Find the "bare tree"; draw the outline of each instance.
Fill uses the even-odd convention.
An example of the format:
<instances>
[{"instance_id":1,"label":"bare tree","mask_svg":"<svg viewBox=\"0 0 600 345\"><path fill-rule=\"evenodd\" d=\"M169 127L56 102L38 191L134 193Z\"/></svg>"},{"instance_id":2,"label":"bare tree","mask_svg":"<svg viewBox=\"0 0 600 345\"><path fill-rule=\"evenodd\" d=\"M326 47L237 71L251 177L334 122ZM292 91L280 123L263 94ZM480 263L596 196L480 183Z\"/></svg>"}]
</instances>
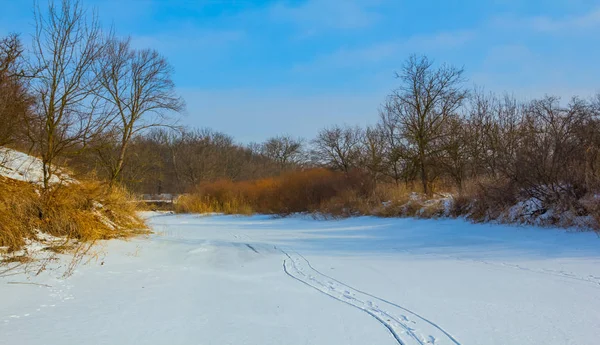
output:
<instances>
[{"instance_id":1,"label":"bare tree","mask_svg":"<svg viewBox=\"0 0 600 345\"><path fill-rule=\"evenodd\" d=\"M362 131L359 127L339 126L334 126L320 131L317 137L313 142L314 148L314 154L319 161L336 169L347 173L358 166L361 153L361 141Z\"/></svg>"},{"instance_id":2,"label":"bare tree","mask_svg":"<svg viewBox=\"0 0 600 345\"><path fill-rule=\"evenodd\" d=\"M284 169L289 166L301 163L304 159L303 144L302 140L293 138L289 136L279 136L268 139L260 146L260 153L280 165L280 169Z\"/></svg>"},{"instance_id":3,"label":"bare tree","mask_svg":"<svg viewBox=\"0 0 600 345\"><path fill-rule=\"evenodd\" d=\"M26 119L27 133L33 147L40 156L43 164L43 182L45 189L49 188L49 183L56 170L56 159L72 150L80 149L89 139L91 135L99 130L107 118L99 115L100 103L92 97L97 84L92 68L101 53L100 28L95 16L89 17L78 1L62 0L59 6L50 1L47 11L43 12L39 7L34 8L36 31L33 40L33 61L30 68L36 73L32 81L31 91L36 100L36 108L33 115Z\"/></svg>"},{"instance_id":4,"label":"bare tree","mask_svg":"<svg viewBox=\"0 0 600 345\"><path fill-rule=\"evenodd\" d=\"M0 146L4 146L14 141L17 133L21 132L21 123L32 105L32 101L27 92L26 80L23 69L23 48L18 35L12 34L4 38L0 39L0 138Z\"/></svg>"},{"instance_id":5,"label":"bare tree","mask_svg":"<svg viewBox=\"0 0 600 345\"><path fill-rule=\"evenodd\" d=\"M378 126L384 141L384 168L383 173L394 180L397 186L402 179L406 183L413 180L415 176L414 158L416 155L403 137L401 124L393 109L392 103L387 103L380 112L380 119Z\"/></svg>"},{"instance_id":6,"label":"bare tree","mask_svg":"<svg viewBox=\"0 0 600 345\"><path fill-rule=\"evenodd\" d=\"M490 128L494 115L497 98L492 94L487 94L481 89L475 88L471 93L463 113L462 122L462 130L464 149L469 161L468 171L469 177L475 177L487 175L492 177L496 170L488 168L494 164L490 161L491 157L489 143L485 138Z\"/></svg>"},{"instance_id":7,"label":"bare tree","mask_svg":"<svg viewBox=\"0 0 600 345\"><path fill-rule=\"evenodd\" d=\"M380 127L367 127L363 132L361 138L362 151L361 166L367 170L371 177L374 186L384 173L385 169L385 154L386 146L384 134Z\"/></svg>"},{"instance_id":8,"label":"bare tree","mask_svg":"<svg viewBox=\"0 0 600 345\"><path fill-rule=\"evenodd\" d=\"M406 62L401 72L396 75L401 83L400 87L389 97L387 106L396 117L401 129L402 135L415 150L424 193L429 193L430 167L434 164L430 159L438 154L440 149L439 141L445 134L443 130L446 121L462 104L468 93L461 87L463 82L463 70L449 65L442 65L436 68L430 60L426 57L411 56Z\"/></svg>"},{"instance_id":9,"label":"bare tree","mask_svg":"<svg viewBox=\"0 0 600 345\"><path fill-rule=\"evenodd\" d=\"M171 125L169 116L170 112L179 112L183 110L184 106L182 99L175 95L175 88L172 78L172 68L164 57L154 50L149 49L139 50L131 48L129 39L122 40L109 37L96 71L101 86L98 95L111 104L115 117L110 129L116 148L114 156L104 154L103 160L110 171L110 179L111 185L118 180L123 168L129 143L135 135L150 128Z\"/></svg>"},{"instance_id":10,"label":"bare tree","mask_svg":"<svg viewBox=\"0 0 600 345\"><path fill-rule=\"evenodd\" d=\"M436 161L446 174L448 174L454 182L460 194L463 192L463 184L465 180L469 162L472 158L469 154L468 147L469 133L468 123L458 116L452 116L445 124L446 128L444 130L447 134L441 139L442 143L443 151L440 157Z\"/></svg>"},{"instance_id":11,"label":"bare tree","mask_svg":"<svg viewBox=\"0 0 600 345\"><path fill-rule=\"evenodd\" d=\"M222 177L230 177L235 174L231 168L236 160L236 148L231 137L225 134L206 129L201 130L182 130L177 137L173 138L171 151L173 166L177 177L185 187L191 187L195 186L202 181L213 180Z\"/></svg>"},{"instance_id":12,"label":"bare tree","mask_svg":"<svg viewBox=\"0 0 600 345\"><path fill-rule=\"evenodd\" d=\"M589 108L588 109L588 116L585 122L579 131L578 136L582 139L581 146L585 151L585 168L584 172L586 184L587 187L592 190L596 190L600 189L600 92L591 99Z\"/></svg>"},{"instance_id":13,"label":"bare tree","mask_svg":"<svg viewBox=\"0 0 600 345\"><path fill-rule=\"evenodd\" d=\"M489 102L489 104L482 106L479 111L487 111L491 109L491 116L486 115L483 119L484 123L485 149L485 153L484 158L486 167L491 177L495 178L502 177L513 176L519 168L516 163L519 149L522 144L521 139L521 124L523 120L524 107L513 96L505 95L501 99L492 95L488 99L482 102Z\"/></svg>"},{"instance_id":14,"label":"bare tree","mask_svg":"<svg viewBox=\"0 0 600 345\"><path fill-rule=\"evenodd\" d=\"M587 105L584 101L575 98L565 107L561 106L558 98L547 96L541 99L533 101L526 105L524 117L520 127L520 145L516 160L517 168L512 178L528 195L544 202L551 202L566 198L578 199L583 190L585 163L585 153L582 148L582 144L578 135L588 116Z\"/></svg>"}]
</instances>

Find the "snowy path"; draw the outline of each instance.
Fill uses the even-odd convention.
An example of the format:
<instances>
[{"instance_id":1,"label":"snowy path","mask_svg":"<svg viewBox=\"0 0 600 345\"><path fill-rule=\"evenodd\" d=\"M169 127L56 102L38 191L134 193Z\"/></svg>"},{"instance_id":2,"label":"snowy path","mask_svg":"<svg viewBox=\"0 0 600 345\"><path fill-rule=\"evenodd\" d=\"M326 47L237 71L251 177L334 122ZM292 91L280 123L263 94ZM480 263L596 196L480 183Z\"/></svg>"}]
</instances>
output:
<instances>
[{"instance_id":1,"label":"snowy path","mask_svg":"<svg viewBox=\"0 0 600 345\"><path fill-rule=\"evenodd\" d=\"M428 220L357 218L338 221L319 221L298 218L274 219L262 216L250 217L153 215L149 220L157 234L145 239L106 242L96 261L81 267L67 280L60 278L60 270L48 271L36 277L23 274L0 278L0 344L156 344L365 345L404 344L465 345L546 344L596 345L600 336L600 240L592 233L568 233L557 230L470 224L459 220Z\"/></svg>"},{"instance_id":2,"label":"snowy path","mask_svg":"<svg viewBox=\"0 0 600 345\"><path fill-rule=\"evenodd\" d=\"M323 274L314 268L306 258L299 253L285 253L288 259L284 259L283 269L287 274L305 284L341 302L354 306L372 316L390 331L396 341L401 345L450 344L460 345L460 343L444 330L434 323L403 307L370 294L353 288L329 276Z\"/></svg>"}]
</instances>

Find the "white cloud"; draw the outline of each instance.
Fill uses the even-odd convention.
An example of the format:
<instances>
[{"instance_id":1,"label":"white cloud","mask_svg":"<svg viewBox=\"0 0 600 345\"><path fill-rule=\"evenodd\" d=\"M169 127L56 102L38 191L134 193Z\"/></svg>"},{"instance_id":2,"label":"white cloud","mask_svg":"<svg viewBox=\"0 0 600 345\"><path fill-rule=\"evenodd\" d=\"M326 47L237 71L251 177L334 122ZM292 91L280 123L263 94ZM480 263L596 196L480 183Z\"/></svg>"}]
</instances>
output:
<instances>
[{"instance_id":1,"label":"white cloud","mask_svg":"<svg viewBox=\"0 0 600 345\"><path fill-rule=\"evenodd\" d=\"M529 17L499 17L495 18L491 21L494 28L498 28L506 30L527 30L532 32L545 33L555 33L568 34L574 32L578 33L584 30L600 28L600 8L595 8L585 13L577 15L572 15L560 17L554 17L545 15Z\"/></svg>"},{"instance_id":2,"label":"white cloud","mask_svg":"<svg viewBox=\"0 0 600 345\"><path fill-rule=\"evenodd\" d=\"M422 54L427 54L460 47L466 45L477 37L475 31L461 30L460 31L442 32L431 34L427 34L415 35L403 40L396 40L376 43L371 45L355 48L341 48L329 54L318 57L314 60L308 63L295 66L294 71L303 71L330 68L340 68L359 67L367 65L378 65L387 61L396 61L404 59L408 55L413 53Z\"/></svg>"},{"instance_id":3,"label":"white cloud","mask_svg":"<svg viewBox=\"0 0 600 345\"><path fill-rule=\"evenodd\" d=\"M562 32L570 30L582 30L600 27L600 8L578 16L572 16L564 18L554 18L546 16L541 16L535 17L530 20L530 26L535 30L541 32Z\"/></svg>"},{"instance_id":4,"label":"white cloud","mask_svg":"<svg viewBox=\"0 0 600 345\"><path fill-rule=\"evenodd\" d=\"M270 17L275 21L288 22L300 27L308 34L316 32L325 29L357 29L367 27L373 24L379 20L381 16L375 9L378 1L350 0L309 0L300 5L294 6L284 2L276 3L270 10Z\"/></svg>"}]
</instances>

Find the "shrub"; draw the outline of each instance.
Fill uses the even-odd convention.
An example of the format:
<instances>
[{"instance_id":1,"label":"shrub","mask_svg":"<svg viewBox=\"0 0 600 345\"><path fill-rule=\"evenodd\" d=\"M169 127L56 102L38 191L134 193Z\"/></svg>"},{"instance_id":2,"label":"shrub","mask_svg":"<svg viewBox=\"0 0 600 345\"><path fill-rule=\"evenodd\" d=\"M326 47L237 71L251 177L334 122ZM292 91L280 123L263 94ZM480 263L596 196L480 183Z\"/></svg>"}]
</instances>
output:
<instances>
[{"instance_id":1,"label":"shrub","mask_svg":"<svg viewBox=\"0 0 600 345\"><path fill-rule=\"evenodd\" d=\"M38 233L46 234L62 238L66 241L73 240L84 242L93 242L97 240L124 237L147 232L144 222L136 215L137 203L124 189L117 187L110 187L94 181L74 183L66 185L56 185L45 191L39 191L35 185L0 177L0 243L0 247L6 247L10 253L21 249L28 239L36 239Z\"/></svg>"},{"instance_id":2,"label":"shrub","mask_svg":"<svg viewBox=\"0 0 600 345\"><path fill-rule=\"evenodd\" d=\"M351 209L358 209L358 205L368 199L373 188L366 175L359 172L354 172L346 174L325 169L311 169L307 170L288 172L276 177L250 181L235 182L228 180L220 180L210 183L202 183L191 193L177 199L176 212L208 213L213 212L231 214L246 214L257 213L287 215L294 213L307 212L318 212L325 208L327 212L344 213L347 205L352 204ZM361 206L363 212L368 208Z\"/></svg>"},{"instance_id":3,"label":"shrub","mask_svg":"<svg viewBox=\"0 0 600 345\"><path fill-rule=\"evenodd\" d=\"M8 251L14 251L19 249L25 244L25 240L35 235L34 229L39 225L39 207L38 209L39 196L30 184L5 178L0 176L0 247L7 247Z\"/></svg>"},{"instance_id":4,"label":"shrub","mask_svg":"<svg viewBox=\"0 0 600 345\"><path fill-rule=\"evenodd\" d=\"M517 190L512 182L505 180L485 180L481 181L473 182L471 186L467 192L463 193L459 199L455 204L453 212L456 215L466 215L471 219L475 221L486 221L498 219L502 214L506 210L517 203Z\"/></svg>"},{"instance_id":5,"label":"shrub","mask_svg":"<svg viewBox=\"0 0 600 345\"><path fill-rule=\"evenodd\" d=\"M89 181L54 187L42 193L40 199L40 231L56 236L87 241L91 241L128 236L137 231L145 228L143 221L136 215L137 207L137 201L131 197L127 191L120 187L112 187L93 181Z\"/></svg>"},{"instance_id":6,"label":"shrub","mask_svg":"<svg viewBox=\"0 0 600 345\"><path fill-rule=\"evenodd\" d=\"M359 196L357 192L353 190L346 190L335 196L322 202L317 209L312 211L325 215L335 217L348 217L362 215L367 215L372 213L372 207L373 209L372 201Z\"/></svg>"},{"instance_id":7,"label":"shrub","mask_svg":"<svg viewBox=\"0 0 600 345\"><path fill-rule=\"evenodd\" d=\"M225 201L220 201L215 198L198 194L187 194L179 197L176 202L175 207L175 212L180 213L198 213L200 214L213 213L236 214L249 215L253 213L252 208L247 204L237 199L232 199Z\"/></svg>"}]
</instances>

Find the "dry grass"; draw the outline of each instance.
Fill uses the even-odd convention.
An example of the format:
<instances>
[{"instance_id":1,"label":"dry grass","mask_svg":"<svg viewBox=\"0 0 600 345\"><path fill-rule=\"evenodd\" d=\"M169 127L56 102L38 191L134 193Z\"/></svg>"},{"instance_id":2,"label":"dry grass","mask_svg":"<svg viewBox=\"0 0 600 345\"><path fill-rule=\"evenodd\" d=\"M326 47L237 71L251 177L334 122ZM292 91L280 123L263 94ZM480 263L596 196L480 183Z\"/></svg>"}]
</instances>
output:
<instances>
[{"instance_id":1,"label":"dry grass","mask_svg":"<svg viewBox=\"0 0 600 345\"><path fill-rule=\"evenodd\" d=\"M385 217L402 217L406 216L429 217L437 217L447 213L445 207L440 201L429 201L427 197L418 192L420 186L401 184L380 184L375 186L367 176L357 172L345 174L324 169L310 169L310 170L290 172L277 177L251 181L236 182L225 180L202 184L193 192L178 198L175 210L180 213L216 213L249 215L255 213L286 215L294 213L310 213L328 218L348 217L362 215L373 215ZM434 199L442 197L436 194ZM441 184L435 187L441 188Z\"/></svg>"},{"instance_id":2,"label":"dry grass","mask_svg":"<svg viewBox=\"0 0 600 345\"><path fill-rule=\"evenodd\" d=\"M367 207L363 207L363 200L368 198L372 188L366 177L358 173L354 174L345 174L324 169L309 169L311 170L289 172L276 177L250 181L236 182L225 180L201 184L190 194L180 197L177 201L176 212L243 214L257 213L287 215L294 213L311 212L318 212L324 209L329 213L353 213L349 210L360 209L365 212Z\"/></svg>"},{"instance_id":3,"label":"dry grass","mask_svg":"<svg viewBox=\"0 0 600 345\"><path fill-rule=\"evenodd\" d=\"M0 261L1 263L6 264L15 263L24 264L32 262L33 260L31 257L23 254L24 255L12 255Z\"/></svg>"},{"instance_id":4,"label":"dry grass","mask_svg":"<svg viewBox=\"0 0 600 345\"><path fill-rule=\"evenodd\" d=\"M27 183L13 180L0 176L0 247L6 247L9 252L17 250L25 244L25 240L35 236L35 229L39 223L38 210L40 197L33 186Z\"/></svg>"},{"instance_id":5,"label":"dry grass","mask_svg":"<svg viewBox=\"0 0 600 345\"><path fill-rule=\"evenodd\" d=\"M196 213L200 214L215 213L249 215L254 213L253 209L246 203L236 198L224 201L222 201L210 196L198 194L187 194L179 197L175 205L175 211L178 213Z\"/></svg>"},{"instance_id":6,"label":"dry grass","mask_svg":"<svg viewBox=\"0 0 600 345\"><path fill-rule=\"evenodd\" d=\"M431 184L433 195L425 195L420 190L420 184L403 184L381 183L374 187L366 176L357 173L348 175L323 169L312 170L291 172L278 177L252 181L236 182L225 180L202 184L192 193L181 197L175 205L177 212L238 214L249 215L255 213L286 215L294 213L311 213L318 217L335 218L363 215L372 215L382 217L410 217L427 218L450 217L464 217L476 222L496 221L519 222L519 220L504 219L523 198L514 184L506 180L479 178L465 181L460 191L448 181L438 180ZM539 219L522 215L523 222L534 221L537 225L576 226L587 228L600 228L600 199L591 193L586 198L564 205L556 204L548 205L553 211L555 215Z\"/></svg>"},{"instance_id":7,"label":"dry grass","mask_svg":"<svg viewBox=\"0 0 600 345\"><path fill-rule=\"evenodd\" d=\"M67 243L71 241L92 243L98 240L127 237L147 232L147 228L142 220L136 215L137 203L125 190L117 187L111 188L98 182L92 181L53 186L50 190L41 191L34 185L0 177L0 247L5 247L8 253L20 250L26 243L27 239L37 240L38 233L49 235L63 239L57 246L56 251L62 252L69 249Z\"/></svg>"},{"instance_id":8,"label":"dry grass","mask_svg":"<svg viewBox=\"0 0 600 345\"><path fill-rule=\"evenodd\" d=\"M109 187L98 182L92 181L56 187L43 193L41 197L40 231L54 236L85 241L92 241L130 236L145 228L143 221L136 215L137 205L134 199L123 189L119 187Z\"/></svg>"},{"instance_id":9,"label":"dry grass","mask_svg":"<svg viewBox=\"0 0 600 345\"><path fill-rule=\"evenodd\" d=\"M317 209L313 210L314 213L318 213L326 216L330 216L335 218L342 217L347 217L371 214L373 207L373 199L362 197L354 190L346 190L338 195L326 200L321 203Z\"/></svg>"}]
</instances>

